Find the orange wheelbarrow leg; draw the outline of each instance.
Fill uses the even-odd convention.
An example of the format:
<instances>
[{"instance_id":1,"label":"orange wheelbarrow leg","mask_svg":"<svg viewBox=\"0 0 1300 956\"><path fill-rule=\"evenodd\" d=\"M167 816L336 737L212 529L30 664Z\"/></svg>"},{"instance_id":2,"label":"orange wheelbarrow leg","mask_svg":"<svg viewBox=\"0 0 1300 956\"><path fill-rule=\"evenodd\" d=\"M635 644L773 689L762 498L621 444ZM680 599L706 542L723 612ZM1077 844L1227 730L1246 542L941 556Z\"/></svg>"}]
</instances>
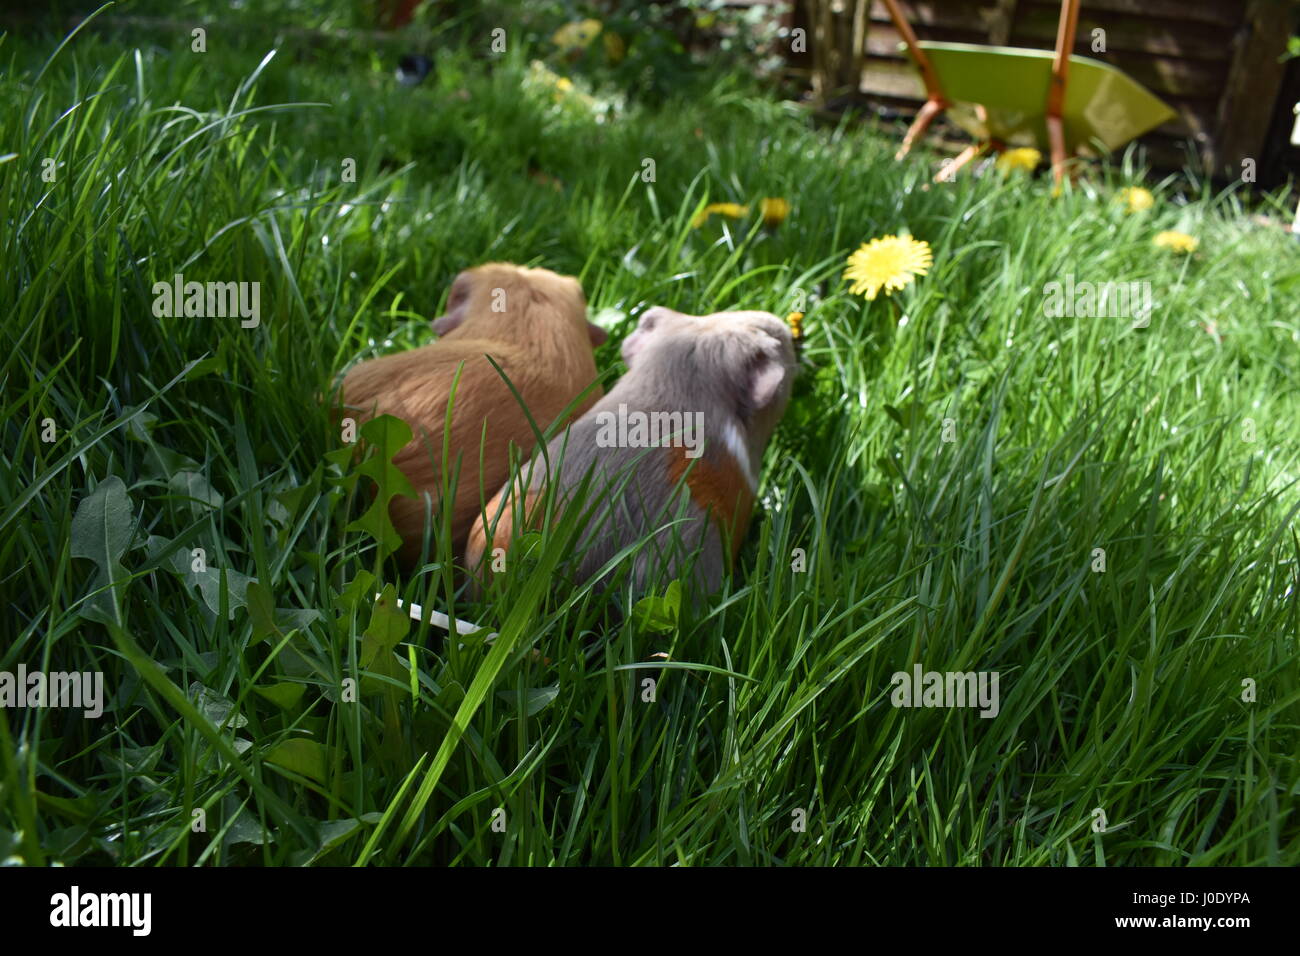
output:
<instances>
[{"instance_id":1,"label":"orange wheelbarrow leg","mask_svg":"<svg viewBox=\"0 0 1300 956\"><path fill-rule=\"evenodd\" d=\"M934 177L934 183L950 181L954 180L957 172L976 158L989 148L989 143L975 143L967 147L959 154L945 163Z\"/></svg>"},{"instance_id":2,"label":"orange wheelbarrow leg","mask_svg":"<svg viewBox=\"0 0 1300 956\"><path fill-rule=\"evenodd\" d=\"M926 101L916 115L904 138L900 147L895 156L895 160L901 160L908 154L917 139L924 135L934 118L947 108L947 103L941 98L931 98Z\"/></svg>"},{"instance_id":3,"label":"orange wheelbarrow leg","mask_svg":"<svg viewBox=\"0 0 1300 956\"><path fill-rule=\"evenodd\" d=\"M895 156L896 161L906 156L918 138L923 135L935 117L950 105L944 93L937 75L924 51L919 47L917 37L904 17L895 0L883 0L890 18L908 49L909 54L920 71L928 99L917 114Z\"/></svg>"},{"instance_id":4,"label":"orange wheelbarrow leg","mask_svg":"<svg viewBox=\"0 0 1300 956\"><path fill-rule=\"evenodd\" d=\"M1054 183L1059 186L1063 178L1067 159L1062 117L1063 106L1068 76L1069 58L1073 49L1079 13L1079 0L1062 0L1055 54L1046 110L1046 119Z\"/></svg>"},{"instance_id":5,"label":"orange wheelbarrow leg","mask_svg":"<svg viewBox=\"0 0 1300 956\"><path fill-rule=\"evenodd\" d=\"M1052 174L1055 185L1060 185L1064 174L1067 157L1066 153L1062 120L1059 114L1055 116L1049 113L1046 118L1050 149Z\"/></svg>"}]
</instances>

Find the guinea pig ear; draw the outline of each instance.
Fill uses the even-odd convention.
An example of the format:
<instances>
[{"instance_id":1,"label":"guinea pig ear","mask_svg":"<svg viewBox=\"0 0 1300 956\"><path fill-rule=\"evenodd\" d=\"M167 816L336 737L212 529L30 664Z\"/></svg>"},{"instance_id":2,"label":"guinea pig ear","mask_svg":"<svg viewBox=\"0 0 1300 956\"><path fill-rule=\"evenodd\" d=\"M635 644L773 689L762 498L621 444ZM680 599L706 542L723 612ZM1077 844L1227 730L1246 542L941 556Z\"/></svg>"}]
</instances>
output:
<instances>
[{"instance_id":1,"label":"guinea pig ear","mask_svg":"<svg viewBox=\"0 0 1300 956\"><path fill-rule=\"evenodd\" d=\"M649 334L666 315L670 314L670 310L659 306L654 306L643 312L639 319L637 328L624 339L620 349L624 363L631 367L634 358L644 345Z\"/></svg>"},{"instance_id":2,"label":"guinea pig ear","mask_svg":"<svg viewBox=\"0 0 1300 956\"><path fill-rule=\"evenodd\" d=\"M463 323L468 308L463 304L432 320L431 323L433 332L440 337L452 331Z\"/></svg>"},{"instance_id":3,"label":"guinea pig ear","mask_svg":"<svg viewBox=\"0 0 1300 956\"><path fill-rule=\"evenodd\" d=\"M748 397L753 409L758 410L766 408L778 398L789 374L789 370L783 358L779 342L770 336L762 335L763 343L761 349L749 366Z\"/></svg>"},{"instance_id":4,"label":"guinea pig ear","mask_svg":"<svg viewBox=\"0 0 1300 956\"><path fill-rule=\"evenodd\" d=\"M593 348L604 344L608 339L608 332L603 328L589 321L587 323L587 330Z\"/></svg>"},{"instance_id":5,"label":"guinea pig ear","mask_svg":"<svg viewBox=\"0 0 1300 956\"><path fill-rule=\"evenodd\" d=\"M470 272L466 271L460 273L453 282L449 293L446 313L430 321L435 335L442 336L452 331L461 325L467 316L472 278Z\"/></svg>"}]
</instances>

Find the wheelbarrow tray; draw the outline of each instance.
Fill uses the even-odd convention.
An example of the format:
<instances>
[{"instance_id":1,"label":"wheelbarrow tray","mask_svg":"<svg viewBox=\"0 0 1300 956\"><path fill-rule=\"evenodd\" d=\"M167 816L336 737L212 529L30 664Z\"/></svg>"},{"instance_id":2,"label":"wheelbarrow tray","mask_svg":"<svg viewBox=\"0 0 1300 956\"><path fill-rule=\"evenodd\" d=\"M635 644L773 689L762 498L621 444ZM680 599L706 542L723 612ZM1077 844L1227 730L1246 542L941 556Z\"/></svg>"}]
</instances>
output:
<instances>
[{"instance_id":1,"label":"wheelbarrow tray","mask_svg":"<svg viewBox=\"0 0 1300 956\"><path fill-rule=\"evenodd\" d=\"M953 121L979 140L998 140L1011 145L1031 145L1047 150L1048 140L1045 116L1054 55L1052 51L929 41L918 43L928 56L946 95L956 107L948 112ZM1118 149L1144 133L1177 117L1170 107L1116 67L1091 58L1071 55L1062 115L1067 151L1099 143L1108 150ZM976 103L985 109L983 120L973 108Z\"/></svg>"}]
</instances>

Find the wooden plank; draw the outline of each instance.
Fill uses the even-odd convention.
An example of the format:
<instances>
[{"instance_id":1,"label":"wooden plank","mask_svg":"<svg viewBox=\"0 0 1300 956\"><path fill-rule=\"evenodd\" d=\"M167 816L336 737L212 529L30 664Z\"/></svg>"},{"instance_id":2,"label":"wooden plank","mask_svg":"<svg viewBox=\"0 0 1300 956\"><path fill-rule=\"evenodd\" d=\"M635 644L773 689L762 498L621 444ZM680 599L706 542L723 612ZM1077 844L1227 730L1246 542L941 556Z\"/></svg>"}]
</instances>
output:
<instances>
[{"instance_id":1,"label":"wooden plank","mask_svg":"<svg viewBox=\"0 0 1300 956\"><path fill-rule=\"evenodd\" d=\"M1190 21L1234 27L1242 21L1242 3L1238 0L1083 0L1082 11L1089 13L1117 13L1179 21ZM1059 13L1060 0L1023 0L1022 6L1038 5L1053 8Z\"/></svg>"},{"instance_id":2,"label":"wooden plank","mask_svg":"<svg viewBox=\"0 0 1300 956\"><path fill-rule=\"evenodd\" d=\"M1173 21L1117 15L1109 15L1088 9L1086 5L1080 16L1075 52L1081 55L1094 55L1091 50L1093 31L1099 28L1104 30L1106 50L1144 53L1213 62L1226 62L1231 56L1230 44L1226 40L1222 27L1186 21ZM1012 45L1039 48L1052 48L1056 36L1057 17L1049 8L1035 6L1022 9L1010 35Z\"/></svg>"},{"instance_id":3,"label":"wooden plank","mask_svg":"<svg viewBox=\"0 0 1300 956\"><path fill-rule=\"evenodd\" d=\"M1081 8L1082 14L1102 18L1115 14L1181 23L1207 24L1222 27L1235 27L1242 21L1243 9L1239 0L1084 0ZM906 19L922 37L924 28L938 25L982 30L987 34L997 21L999 11L996 0L900 0L899 4ZM1036 8L1046 9L1053 19L1059 18L1060 0L1019 0L1016 8L1017 20ZM873 0L870 13L873 22L889 22L888 14L881 0Z\"/></svg>"},{"instance_id":4,"label":"wooden plank","mask_svg":"<svg viewBox=\"0 0 1300 956\"><path fill-rule=\"evenodd\" d=\"M1187 97L1210 96L1222 91L1227 64L1214 65L1172 58L1152 57L1137 53L1114 51L1104 54L1089 54L1122 70L1136 81L1163 99L1173 95Z\"/></svg>"},{"instance_id":5,"label":"wooden plank","mask_svg":"<svg viewBox=\"0 0 1300 956\"><path fill-rule=\"evenodd\" d=\"M1093 9L1094 3L1085 2L1080 17L1076 53L1089 54L1093 28L1106 29L1107 49L1151 53L1199 60L1226 61L1230 56L1230 47L1222 25L1181 17L1175 19L1114 13ZM980 42L994 42L988 38L1002 36L1001 7L968 1L945 6L916 3L900 5L920 39L948 39L940 33L964 32L972 36L980 35ZM1054 47L1060 4L1041 4L1020 0L1005 40L997 44L1049 49ZM877 0L871 7L871 30L892 29L886 8ZM1236 28L1238 20L1228 25ZM1008 4L1014 0L998 0Z\"/></svg>"},{"instance_id":6,"label":"wooden plank","mask_svg":"<svg viewBox=\"0 0 1300 956\"><path fill-rule=\"evenodd\" d=\"M916 100L918 106L927 97L919 74L911 63L905 60L892 61L881 59L868 60L863 70L859 91L895 97L903 97Z\"/></svg>"},{"instance_id":7,"label":"wooden plank","mask_svg":"<svg viewBox=\"0 0 1300 956\"><path fill-rule=\"evenodd\" d=\"M977 0L959 0L942 3L929 0L899 0L899 6L905 18L921 39L930 39L927 29L934 26L967 30L987 36L995 16L995 9ZM890 24L888 12L881 0L873 0L870 11L873 30L878 24Z\"/></svg>"}]
</instances>

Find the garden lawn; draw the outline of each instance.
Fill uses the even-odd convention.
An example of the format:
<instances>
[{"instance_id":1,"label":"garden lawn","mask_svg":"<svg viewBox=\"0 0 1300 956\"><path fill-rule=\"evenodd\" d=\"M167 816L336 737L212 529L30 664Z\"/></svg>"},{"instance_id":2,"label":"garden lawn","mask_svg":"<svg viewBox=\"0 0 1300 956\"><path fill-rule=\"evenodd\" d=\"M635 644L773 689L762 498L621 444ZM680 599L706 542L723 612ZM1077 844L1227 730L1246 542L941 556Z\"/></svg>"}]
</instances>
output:
<instances>
[{"instance_id":1,"label":"garden lawn","mask_svg":"<svg viewBox=\"0 0 1300 956\"><path fill-rule=\"evenodd\" d=\"M0 670L102 671L108 708L97 720L70 709L0 709L0 859L123 864L1297 864L1300 860L1300 675L1295 518L1300 467L1300 249L1283 231L1254 224L1231 189L1162 181L1151 209L1131 214L1116 195L1141 176L1126 160L1054 196L1049 177L991 171L931 187L932 156L892 162L896 132L850 123L826 129L743 80L716 76L599 120L582 93L553 88L518 49L496 59L447 48L422 86L400 87L378 54L267 55L271 37L192 54L187 33L118 40L86 30L50 59L57 41L8 37L0 44L0 388ZM760 508L725 591L700 605L633 614L634 595L558 585L576 529L559 525L481 602L458 592L445 547L414 575L383 559L361 524L370 486L320 401L347 362L422 344L457 271L495 259L576 274L612 340L596 356L609 381L621 371L617 344L649 303L698 314L731 307L804 312L804 372L763 467ZM934 266L901 292L868 303L841 278L848 256L869 238L904 233L931 244ZM893 707L891 676L914 669L998 673L999 709ZM153 283L186 280L260 282L260 320L155 316ZM1049 316L1047 285L1148 281L1155 305L1146 328L1127 318ZM501 636L453 641L373 598L379 590L480 623ZM790 215L772 230L757 215L762 197L787 199ZM1198 238L1192 255L1153 246L1162 229ZM691 224L705 203L738 203L748 213Z\"/></svg>"}]
</instances>

